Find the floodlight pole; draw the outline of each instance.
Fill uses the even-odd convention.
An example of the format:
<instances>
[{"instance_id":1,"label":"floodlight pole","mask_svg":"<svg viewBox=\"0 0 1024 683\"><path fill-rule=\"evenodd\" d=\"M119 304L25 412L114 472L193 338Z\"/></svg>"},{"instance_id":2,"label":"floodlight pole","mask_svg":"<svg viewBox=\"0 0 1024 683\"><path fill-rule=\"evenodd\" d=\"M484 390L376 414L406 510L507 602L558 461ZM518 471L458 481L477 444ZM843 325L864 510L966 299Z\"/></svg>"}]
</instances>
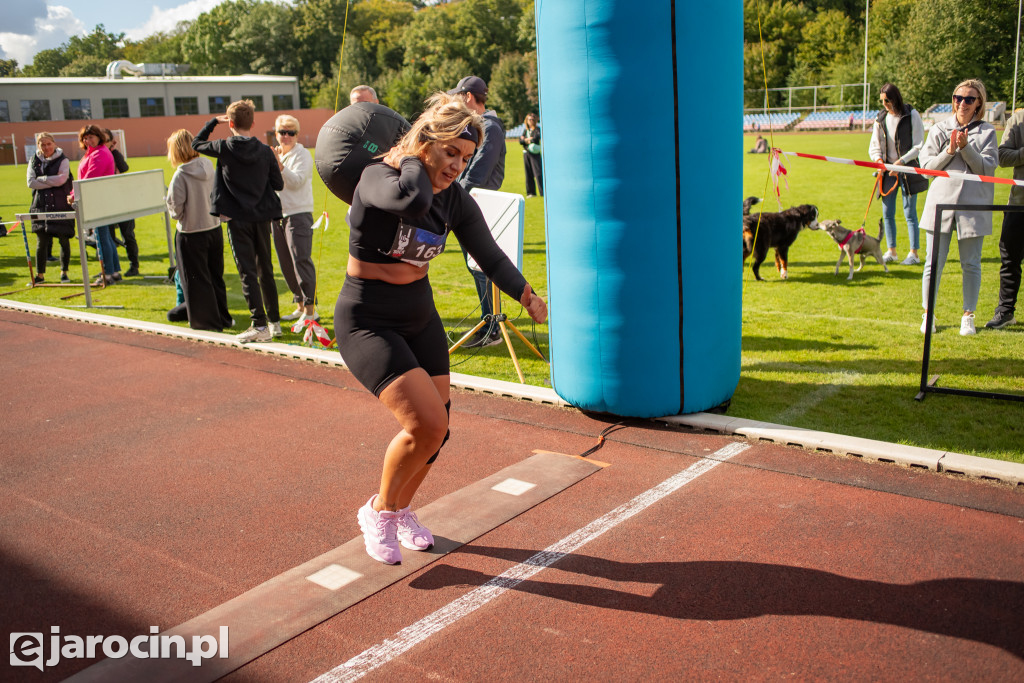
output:
<instances>
[{"instance_id":1,"label":"floodlight pole","mask_svg":"<svg viewBox=\"0 0 1024 683\"><path fill-rule=\"evenodd\" d=\"M867 74L868 62L868 42L869 12L870 0L865 0L865 34L864 57L864 74L863 78L864 82L862 104L862 130L866 129L867 113L868 87L869 87Z\"/></svg>"}]
</instances>

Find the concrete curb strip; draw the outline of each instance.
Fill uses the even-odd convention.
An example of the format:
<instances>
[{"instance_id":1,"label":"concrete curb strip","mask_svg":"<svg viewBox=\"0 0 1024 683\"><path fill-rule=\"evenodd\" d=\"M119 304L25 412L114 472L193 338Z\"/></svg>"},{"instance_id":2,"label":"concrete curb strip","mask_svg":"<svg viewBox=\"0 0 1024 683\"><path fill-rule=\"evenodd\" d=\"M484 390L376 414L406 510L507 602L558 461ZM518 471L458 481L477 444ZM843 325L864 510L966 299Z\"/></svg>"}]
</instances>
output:
<instances>
[{"instance_id":1,"label":"concrete curb strip","mask_svg":"<svg viewBox=\"0 0 1024 683\"><path fill-rule=\"evenodd\" d=\"M753 441L762 441L851 456L909 467L913 467L1024 486L1024 464L823 432L709 413L697 413L655 419L666 424L741 436ZM212 343L309 361L344 368L344 361L336 350L301 346L274 342L243 345L237 342L234 334L199 331L168 324L144 322L81 311L75 311L0 299L0 307L26 312ZM571 407L550 388L451 373L451 385L457 388L563 407Z\"/></svg>"}]
</instances>

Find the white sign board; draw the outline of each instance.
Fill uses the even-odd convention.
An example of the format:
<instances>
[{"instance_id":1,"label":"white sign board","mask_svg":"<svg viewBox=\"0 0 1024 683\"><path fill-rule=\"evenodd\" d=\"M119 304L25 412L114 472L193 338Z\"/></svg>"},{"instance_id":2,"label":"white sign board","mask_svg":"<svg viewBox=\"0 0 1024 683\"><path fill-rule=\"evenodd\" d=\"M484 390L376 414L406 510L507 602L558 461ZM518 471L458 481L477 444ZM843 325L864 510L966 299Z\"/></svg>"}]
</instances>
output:
<instances>
[{"instance_id":1,"label":"white sign board","mask_svg":"<svg viewBox=\"0 0 1024 683\"><path fill-rule=\"evenodd\" d=\"M475 188L470 193L480 207L493 238L520 272L523 267L523 249L525 201L523 195ZM468 263L470 268L479 271L480 269L474 260L470 257Z\"/></svg>"},{"instance_id":2,"label":"white sign board","mask_svg":"<svg viewBox=\"0 0 1024 683\"><path fill-rule=\"evenodd\" d=\"M161 168L147 171L135 172L74 181L75 195L80 213L80 229L89 229L166 211L164 177Z\"/></svg>"}]
</instances>

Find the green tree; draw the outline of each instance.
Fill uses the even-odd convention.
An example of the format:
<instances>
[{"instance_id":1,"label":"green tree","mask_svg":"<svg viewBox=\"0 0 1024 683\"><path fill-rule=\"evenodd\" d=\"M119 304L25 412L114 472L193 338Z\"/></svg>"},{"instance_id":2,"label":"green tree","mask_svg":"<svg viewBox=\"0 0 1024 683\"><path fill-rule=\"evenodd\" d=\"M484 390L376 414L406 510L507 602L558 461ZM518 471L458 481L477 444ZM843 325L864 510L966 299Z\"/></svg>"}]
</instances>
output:
<instances>
[{"instance_id":1,"label":"green tree","mask_svg":"<svg viewBox=\"0 0 1024 683\"><path fill-rule=\"evenodd\" d=\"M892 82L900 86L902 71L901 61L905 53L905 44L910 37L907 32L911 13L915 5L925 0L874 0L871 6L868 44L869 50L869 78L875 91L887 82Z\"/></svg>"},{"instance_id":2,"label":"green tree","mask_svg":"<svg viewBox=\"0 0 1024 683\"><path fill-rule=\"evenodd\" d=\"M32 64L26 66L23 70L24 75L30 77L58 77L61 69L68 65L71 61L68 57L63 47L60 47L43 50L35 54L33 58Z\"/></svg>"},{"instance_id":3,"label":"green tree","mask_svg":"<svg viewBox=\"0 0 1024 683\"><path fill-rule=\"evenodd\" d=\"M354 37L358 39L361 49L356 55L364 55L364 62L358 65L366 72L374 76L388 69L398 69L403 65L404 51L402 43L402 35L415 16L415 7L412 3L393 0L365 0L353 6L349 22L349 28Z\"/></svg>"},{"instance_id":4,"label":"green tree","mask_svg":"<svg viewBox=\"0 0 1024 683\"><path fill-rule=\"evenodd\" d=\"M412 121L423 109L423 102L428 94L425 74L414 64L410 64L397 71L389 72L382 76L382 87L378 94L380 101Z\"/></svg>"},{"instance_id":5,"label":"green tree","mask_svg":"<svg viewBox=\"0 0 1024 683\"><path fill-rule=\"evenodd\" d=\"M444 62L453 59L463 59L469 66L470 72L489 82L492 70L502 54L522 51L519 29L524 9L523 0L464 0L458 3L439 5L420 10L404 33L405 63L419 67L426 74Z\"/></svg>"},{"instance_id":6,"label":"green tree","mask_svg":"<svg viewBox=\"0 0 1024 683\"><path fill-rule=\"evenodd\" d=\"M14 77L20 75L20 71L18 67L18 63L16 59L0 59L0 77Z\"/></svg>"},{"instance_id":7,"label":"green tree","mask_svg":"<svg viewBox=\"0 0 1024 683\"><path fill-rule=\"evenodd\" d=\"M189 26L189 22L181 22L170 32L157 32L138 41L127 41L124 47L124 59L136 63L186 63L182 51L182 43Z\"/></svg>"},{"instance_id":8,"label":"green tree","mask_svg":"<svg viewBox=\"0 0 1024 683\"><path fill-rule=\"evenodd\" d=\"M245 63L244 72L250 73L280 75L298 75L298 60L294 57L296 41L293 26L293 10L290 5L267 2L257 2L241 17L224 44L227 51L238 56L239 63Z\"/></svg>"},{"instance_id":9,"label":"green tree","mask_svg":"<svg viewBox=\"0 0 1024 683\"><path fill-rule=\"evenodd\" d=\"M854 49L861 41L861 32L851 19L840 11L832 9L821 12L803 26L801 40L797 49L796 64L807 67L815 78L814 82L821 82L821 75L825 74L834 64L851 61Z\"/></svg>"},{"instance_id":10,"label":"green tree","mask_svg":"<svg viewBox=\"0 0 1024 683\"><path fill-rule=\"evenodd\" d=\"M1018 3L1011 0L990 0L984 3L965 3L954 0L929 0L913 4L903 41L892 45L894 67L899 69L893 73L906 101L922 111L935 102L950 102L953 89L957 83L966 78L979 78L985 83L990 101L1009 99L1012 88Z\"/></svg>"},{"instance_id":11,"label":"green tree","mask_svg":"<svg viewBox=\"0 0 1024 683\"><path fill-rule=\"evenodd\" d=\"M87 55L83 55L75 58L67 65L60 70L59 75L62 77L103 77L107 66L111 60L97 56Z\"/></svg>"},{"instance_id":12,"label":"green tree","mask_svg":"<svg viewBox=\"0 0 1024 683\"><path fill-rule=\"evenodd\" d=\"M229 0L200 15L190 26L182 41L182 52L184 60L191 65L192 73L199 75L238 75L249 71L249 62L255 56L242 52L239 45L232 41L232 34L246 15L254 11L257 4L256 0Z\"/></svg>"},{"instance_id":13,"label":"green tree","mask_svg":"<svg viewBox=\"0 0 1024 683\"><path fill-rule=\"evenodd\" d=\"M338 61L343 38L346 34L345 24L346 0L294 0L294 33L297 39L294 51L300 67L300 73L306 78L317 80L330 80L329 74L337 73L330 67Z\"/></svg>"},{"instance_id":14,"label":"green tree","mask_svg":"<svg viewBox=\"0 0 1024 683\"><path fill-rule=\"evenodd\" d=\"M538 102L536 86L536 53L523 54L517 52L503 55L493 70L489 88L488 106L494 108L508 128L519 124L530 111L536 111Z\"/></svg>"},{"instance_id":15,"label":"green tree","mask_svg":"<svg viewBox=\"0 0 1024 683\"><path fill-rule=\"evenodd\" d=\"M745 106L760 107L764 102L765 72L767 76L767 88L777 88L787 84L789 74L796 65L796 55L804 26L812 17L812 13L802 4L784 0L777 0L767 3L756 0L744 0L744 86L746 97ZM772 106L783 102L783 94L773 92L770 99Z\"/></svg>"},{"instance_id":16,"label":"green tree","mask_svg":"<svg viewBox=\"0 0 1024 683\"><path fill-rule=\"evenodd\" d=\"M115 34L106 31L102 23L94 27L92 32L84 36L72 35L63 46L70 63L85 57L92 57L109 62L123 58L123 50L122 45L125 37L124 33Z\"/></svg>"}]
</instances>

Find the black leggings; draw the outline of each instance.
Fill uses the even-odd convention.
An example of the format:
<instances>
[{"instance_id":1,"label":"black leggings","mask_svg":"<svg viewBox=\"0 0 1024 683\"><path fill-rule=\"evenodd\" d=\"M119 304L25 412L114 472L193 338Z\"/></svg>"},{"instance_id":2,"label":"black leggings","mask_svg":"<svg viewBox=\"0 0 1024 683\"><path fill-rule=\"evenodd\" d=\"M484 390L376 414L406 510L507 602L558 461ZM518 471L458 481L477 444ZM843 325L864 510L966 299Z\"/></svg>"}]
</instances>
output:
<instances>
[{"instance_id":1,"label":"black leggings","mask_svg":"<svg viewBox=\"0 0 1024 683\"><path fill-rule=\"evenodd\" d=\"M67 272L70 262L70 237L55 237L43 232L37 232L36 269L39 275L46 273L47 258L50 254L54 238L60 241L60 258L61 272Z\"/></svg>"},{"instance_id":2,"label":"black leggings","mask_svg":"<svg viewBox=\"0 0 1024 683\"><path fill-rule=\"evenodd\" d=\"M377 396L392 382L410 370L422 368L432 377L449 375L448 341L443 325L434 305L432 291L428 277L406 285L396 285L377 280L367 280L347 275L336 304L334 320L338 348L347 366L361 384Z\"/></svg>"}]
</instances>

